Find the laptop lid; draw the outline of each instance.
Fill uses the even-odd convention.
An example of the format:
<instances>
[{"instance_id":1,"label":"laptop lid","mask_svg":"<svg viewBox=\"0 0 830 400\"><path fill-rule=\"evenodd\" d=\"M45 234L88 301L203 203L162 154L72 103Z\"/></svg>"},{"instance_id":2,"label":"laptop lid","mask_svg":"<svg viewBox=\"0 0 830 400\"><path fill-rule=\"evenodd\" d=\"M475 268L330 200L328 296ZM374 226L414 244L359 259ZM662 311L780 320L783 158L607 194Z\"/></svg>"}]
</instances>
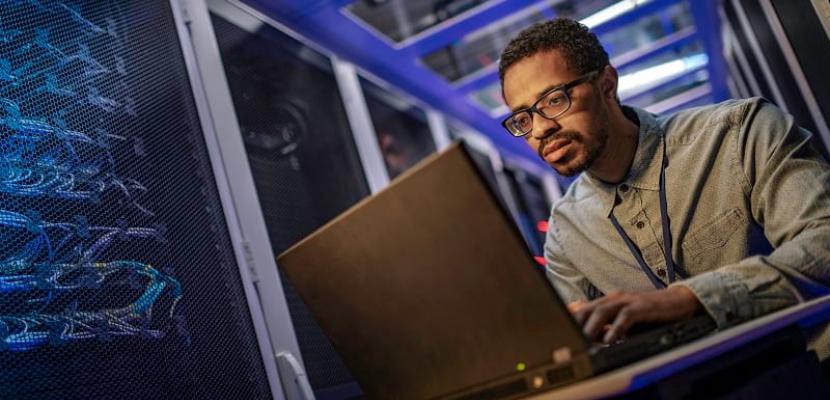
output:
<instances>
[{"instance_id":1,"label":"laptop lid","mask_svg":"<svg viewBox=\"0 0 830 400\"><path fill-rule=\"evenodd\" d=\"M563 304L532 259L520 235L462 145L458 143L442 153L431 156L392 182L388 188L362 201L279 256L277 260L369 398L421 399L438 397L516 374L518 370L551 363L553 351L567 347L574 353L584 353L589 345Z\"/></svg>"}]
</instances>

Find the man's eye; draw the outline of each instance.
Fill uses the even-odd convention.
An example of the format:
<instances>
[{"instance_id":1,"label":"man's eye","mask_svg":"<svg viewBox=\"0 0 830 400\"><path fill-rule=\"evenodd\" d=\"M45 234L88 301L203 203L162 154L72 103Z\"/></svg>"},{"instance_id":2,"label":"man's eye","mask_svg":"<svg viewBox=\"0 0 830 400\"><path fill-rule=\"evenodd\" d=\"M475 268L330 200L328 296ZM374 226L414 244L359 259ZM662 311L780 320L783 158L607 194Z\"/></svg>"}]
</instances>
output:
<instances>
[{"instance_id":1,"label":"man's eye","mask_svg":"<svg viewBox=\"0 0 830 400\"><path fill-rule=\"evenodd\" d=\"M549 97L548 101L548 105L553 106L561 105L565 101L563 96L562 96L558 94Z\"/></svg>"}]
</instances>

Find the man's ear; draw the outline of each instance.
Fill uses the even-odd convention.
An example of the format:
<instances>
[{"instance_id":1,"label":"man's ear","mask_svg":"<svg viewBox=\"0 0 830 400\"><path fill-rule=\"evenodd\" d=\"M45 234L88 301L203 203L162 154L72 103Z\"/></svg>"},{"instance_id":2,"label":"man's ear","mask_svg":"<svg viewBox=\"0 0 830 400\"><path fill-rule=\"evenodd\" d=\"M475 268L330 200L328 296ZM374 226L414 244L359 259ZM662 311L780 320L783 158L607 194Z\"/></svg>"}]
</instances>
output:
<instances>
[{"instance_id":1,"label":"man's ear","mask_svg":"<svg viewBox=\"0 0 830 400\"><path fill-rule=\"evenodd\" d=\"M598 79L599 83L599 87L603 98L615 100L617 95L618 75L617 70L613 67L607 64L602 70Z\"/></svg>"}]
</instances>

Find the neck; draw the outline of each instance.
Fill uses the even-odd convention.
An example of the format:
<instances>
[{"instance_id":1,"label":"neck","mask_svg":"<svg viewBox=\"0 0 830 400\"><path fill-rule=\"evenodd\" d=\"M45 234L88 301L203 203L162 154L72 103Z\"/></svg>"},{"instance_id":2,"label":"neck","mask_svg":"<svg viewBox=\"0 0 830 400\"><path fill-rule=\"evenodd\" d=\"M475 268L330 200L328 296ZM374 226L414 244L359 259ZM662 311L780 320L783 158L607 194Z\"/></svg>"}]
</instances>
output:
<instances>
[{"instance_id":1,"label":"neck","mask_svg":"<svg viewBox=\"0 0 830 400\"><path fill-rule=\"evenodd\" d=\"M637 124L625 117L619 105L610 106L608 112L609 113L608 138L603 153L598 157L588 171L590 175L606 183L613 184L619 183L627 176L632 164L638 145L639 128Z\"/></svg>"}]
</instances>

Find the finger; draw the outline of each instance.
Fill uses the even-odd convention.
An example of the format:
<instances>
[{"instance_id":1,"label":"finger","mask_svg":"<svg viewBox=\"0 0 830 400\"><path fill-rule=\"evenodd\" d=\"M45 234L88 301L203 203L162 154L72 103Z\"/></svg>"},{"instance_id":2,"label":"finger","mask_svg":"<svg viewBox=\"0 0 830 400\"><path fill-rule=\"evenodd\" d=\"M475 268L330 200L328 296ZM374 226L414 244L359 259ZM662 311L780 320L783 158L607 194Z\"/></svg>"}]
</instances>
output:
<instances>
[{"instance_id":1,"label":"finger","mask_svg":"<svg viewBox=\"0 0 830 400\"><path fill-rule=\"evenodd\" d=\"M614 320L619 310L627 303L620 301L614 301L599 305L593 310L584 325L583 330L589 338L594 339L598 337L604 326Z\"/></svg>"},{"instance_id":2,"label":"finger","mask_svg":"<svg viewBox=\"0 0 830 400\"><path fill-rule=\"evenodd\" d=\"M579 300L572 302L567 305L568 310L573 314L580 310L587 302L584 300Z\"/></svg>"},{"instance_id":3,"label":"finger","mask_svg":"<svg viewBox=\"0 0 830 400\"><path fill-rule=\"evenodd\" d=\"M613 343L623 337L633 324L638 321L639 314L635 312L633 308L629 306L621 308L616 317L608 330L603 337L603 342L608 343Z\"/></svg>"},{"instance_id":4,"label":"finger","mask_svg":"<svg viewBox=\"0 0 830 400\"><path fill-rule=\"evenodd\" d=\"M594 307L589 307L588 305L584 305L572 313L574 318L580 326L584 325L585 321L590 314Z\"/></svg>"},{"instance_id":5,"label":"finger","mask_svg":"<svg viewBox=\"0 0 830 400\"><path fill-rule=\"evenodd\" d=\"M583 302L579 307L573 314L579 325L584 325L586 321L593 311L598 307L609 302L615 300L607 296L606 296L587 302Z\"/></svg>"}]
</instances>

